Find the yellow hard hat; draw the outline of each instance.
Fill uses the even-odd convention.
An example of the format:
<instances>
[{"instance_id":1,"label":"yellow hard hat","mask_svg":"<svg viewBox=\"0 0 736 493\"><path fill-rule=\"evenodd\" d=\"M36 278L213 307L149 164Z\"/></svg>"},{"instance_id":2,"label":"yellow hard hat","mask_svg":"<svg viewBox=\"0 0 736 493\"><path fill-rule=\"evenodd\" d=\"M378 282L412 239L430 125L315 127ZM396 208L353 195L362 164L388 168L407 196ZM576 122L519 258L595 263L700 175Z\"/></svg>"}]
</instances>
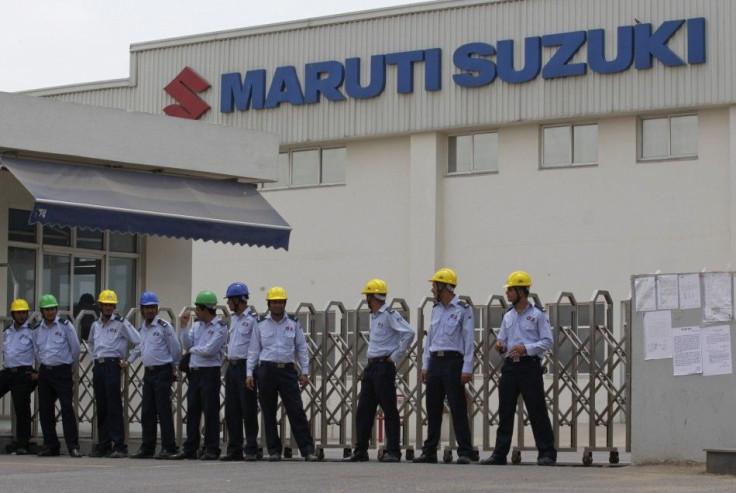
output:
<instances>
[{"instance_id":1,"label":"yellow hard hat","mask_svg":"<svg viewBox=\"0 0 736 493\"><path fill-rule=\"evenodd\" d=\"M288 300L287 295L285 290L281 287L276 286L270 288L267 293L266 298L267 301L276 300Z\"/></svg>"},{"instance_id":2,"label":"yellow hard hat","mask_svg":"<svg viewBox=\"0 0 736 493\"><path fill-rule=\"evenodd\" d=\"M457 276L455 272L451 269L447 268L442 268L437 271L429 281L430 282L437 282L454 285L457 285Z\"/></svg>"},{"instance_id":3,"label":"yellow hard hat","mask_svg":"<svg viewBox=\"0 0 736 493\"><path fill-rule=\"evenodd\" d=\"M377 278L369 280L366 284L365 287L361 294L387 294L387 286L385 282L380 279Z\"/></svg>"},{"instance_id":4,"label":"yellow hard hat","mask_svg":"<svg viewBox=\"0 0 736 493\"><path fill-rule=\"evenodd\" d=\"M504 288L515 287L531 287L531 277L527 272L523 271L514 271L508 276L506 284L505 283Z\"/></svg>"},{"instance_id":5,"label":"yellow hard hat","mask_svg":"<svg viewBox=\"0 0 736 493\"><path fill-rule=\"evenodd\" d=\"M26 300L22 299L15 299L11 304L10 310L11 312L20 311L30 311L30 308Z\"/></svg>"},{"instance_id":6,"label":"yellow hard hat","mask_svg":"<svg viewBox=\"0 0 736 493\"><path fill-rule=\"evenodd\" d=\"M99 293L98 301L99 303L110 304L117 304L118 300L117 296L115 292L111 290L104 290Z\"/></svg>"}]
</instances>

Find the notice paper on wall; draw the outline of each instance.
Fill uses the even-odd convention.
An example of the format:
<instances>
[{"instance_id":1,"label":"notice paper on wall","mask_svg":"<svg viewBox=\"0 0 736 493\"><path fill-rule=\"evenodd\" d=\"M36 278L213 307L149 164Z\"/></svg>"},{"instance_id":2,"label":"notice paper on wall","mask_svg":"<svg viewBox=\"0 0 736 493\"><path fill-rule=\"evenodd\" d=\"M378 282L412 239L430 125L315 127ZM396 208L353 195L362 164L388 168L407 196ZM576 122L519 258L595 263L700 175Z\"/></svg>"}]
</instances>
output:
<instances>
[{"instance_id":1,"label":"notice paper on wall","mask_svg":"<svg viewBox=\"0 0 736 493\"><path fill-rule=\"evenodd\" d=\"M655 276L644 276L642 277L635 278L634 282L636 307L636 311L641 312L652 311L656 310L655 283Z\"/></svg>"},{"instance_id":2,"label":"notice paper on wall","mask_svg":"<svg viewBox=\"0 0 736 493\"><path fill-rule=\"evenodd\" d=\"M698 274L679 274L678 277L679 301L680 309L684 310L688 309L701 308L701 298L699 276Z\"/></svg>"},{"instance_id":3,"label":"notice paper on wall","mask_svg":"<svg viewBox=\"0 0 736 493\"><path fill-rule=\"evenodd\" d=\"M719 326L710 326L701 328L701 340L703 352L703 374L707 376L714 375L732 374L732 356L730 330L729 325L723 325Z\"/></svg>"},{"instance_id":4,"label":"notice paper on wall","mask_svg":"<svg viewBox=\"0 0 736 493\"><path fill-rule=\"evenodd\" d=\"M672 358L673 354L673 341L672 318L671 310L647 312L644 315L643 322L645 349L645 360Z\"/></svg>"},{"instance_id":5,"label":"notice paper on wall","mask_svg":"<svg viewBox=\"0 0 736 493\"><path fill-rule=\"evenodd\" d=\"M678 308L678 276L674 274L667 275L658 275L656 284L657 290L657 310L670 310Z\"/></svg>"},{"instance_id":6,"label":"notice paper on wall","mask_svg":"<svg viewBox=\"0 0 736 493\"><path fill-rule=\"evenodd\" d=\"M701 341L701 330L698 325L693 327L679 327L673 329L673 370L675 376L698 374L703 372Z\"/></svg>"},{"instance_id":7,"label":"notice paper on wall","mask_svg":"<svg viewBox=\"0 0 736 493\"><path fill-rule=\"evenodd\" d=\"M732 277L730 273L707 273L703 275L703 289L704 295L703 322L708 322L731 321L733 314L732 303Z\"/></svg>"}]
</instances>

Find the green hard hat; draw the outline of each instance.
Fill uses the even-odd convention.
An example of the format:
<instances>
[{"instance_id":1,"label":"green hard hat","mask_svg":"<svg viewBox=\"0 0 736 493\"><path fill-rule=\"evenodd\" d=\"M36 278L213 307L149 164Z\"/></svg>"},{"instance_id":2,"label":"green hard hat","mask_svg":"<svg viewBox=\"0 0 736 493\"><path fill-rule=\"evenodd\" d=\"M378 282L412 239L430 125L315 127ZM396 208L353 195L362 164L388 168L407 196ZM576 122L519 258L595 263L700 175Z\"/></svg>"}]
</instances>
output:
<instances>
[{"instance_id":1,"label":"green hard hat","mask_svg":"<svg viewBox=\"0 0 736 493\"><path fill-rule=\"evenodd\" d=\"M48 308L58 307L59 304L56 298L51 294L45 294L41 296L39 305L41 309Z\"/></svg>"},{"instance_id":2,"label":"green hard hat","mask_svg":"<svg viewBox=\"0 0 736 493\"><path fill-rule=\"evenodd\" d=\"M215 293L209 290L203 290L198 293L195 300L194 304L204 305L208 305L212 306L216 305L218 301Z\"/></svg>"}]
</instances>

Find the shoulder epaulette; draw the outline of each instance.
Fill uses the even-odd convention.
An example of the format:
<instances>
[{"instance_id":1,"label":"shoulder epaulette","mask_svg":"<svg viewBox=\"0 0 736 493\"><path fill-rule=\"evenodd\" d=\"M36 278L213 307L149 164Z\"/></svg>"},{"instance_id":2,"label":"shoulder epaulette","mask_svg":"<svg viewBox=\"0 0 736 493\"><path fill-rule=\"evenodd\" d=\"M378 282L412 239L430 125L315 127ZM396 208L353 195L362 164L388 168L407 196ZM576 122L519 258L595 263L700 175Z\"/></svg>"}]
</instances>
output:
<instances>
[{"instance_id":1,"label":"shoulder epaulette","mask_svg":"<svg viewBox=\"0 0 736 493\"><path fill-rule=\"evenodd\" d=\"M298 322L298 318L294 315L288 314L287 317L293 321Z\"/></svg>"},{"instance_id":2,"label":"shoulder epaulette","mask_svg":"<svg viewBox=\"0 0 736 493\"><path fill-rule=\"evenodd\" d=\"M257 322L259 322L259 323L266 320L267 318L265 314L263 315L262 315L257 318Z\"/></svg>"},{"instance_id":3,"label":"shoulder epaulette","mask_svg":"<svg viewBox=\"0 0 736 493\"><path fill-rule=\"evenodd\" d=\"M30 325L29 323L28 327L30 330L34 330L36 329L38 325Z\"/></svg>"},{"instance_id":4,"label":"shoulder epaulette","mask_svg":"<svg viewBox=\"0 0 736 493\"><path fill-rule=\"evenodd\" d=\"M157 321L158 325L163 326L161 327L166 327L170 325L169 322L166 321L160 318Z\"/></svg>"},{"instance_id":5,"label":"shoulder epaulette","mask_svg":"<svg viewBox=\"0 0 736 493\"><path fill-rule=\"evenodd\" d=\"M395 312L395 310L394 309L389 307L389 308L386 309L386 312L389 314L394 314Z\"/></svg>"},{"instance_id":6,"label":"shoulder epaulette","mask_svg":"<svg viewBox=\"0 0 736 493\"><path fill-rule=\"evenodd\" d=\"M434 301L433 306L433 307L437 306L440 302L438 301Z\"/></svg>"},{"instance_id":7,"label":"shoulder epaulette","mask_svg":"<svg viewBox=\"0 0 736 493\"><path fill-rule=\"evenodd\" d=\"M67 319L59 319L60 323L67 325L71 325L71 322Z\"/></svg>"},{"instance_id":8,"label":"shoulder epaulette","mask_svg":"<svg viewBox=\"0 0 736 493\"><path fill-rule=\"evenodd\" d=\"M114 321L123 321L123 319L120 315L116 314L113 314L112 319Z\"/></svg>"},{"instance_id":9,"label":"shoulder epaulette","mask_svg":"<svg viewBox=\"0 0 736 493\"><path fill-rule=\"evenodd\" d=\"M464 308L468 308L470 306L466 301L462 300L458 300L458 304L462 307Z\"/></svg>"},{"instance_id":10,"label":"shoulder epaulette","mask_svg":"<svg viewBox=\"0 0 736 493\"><path fill-rule=\"evenodd\" d=\"M514 309L514 305L509 305L506 310L505 313L507 313L513 310Z\"/></svg>"},{"instance_id":11,"label":"shoulder epaulette","mask_svg":"<svg viewBox=\"0 0 736 493\"><path fill-rule=\"evenodd\" d=\"M535 309L536 308L542 312L546 312L545 308L539 305L535 304L534 305Z\"/></svg>"},{"instance_id":12,"label":"shoulder epaulette","mask_svg":"<svg viewBox=\"0 0 736 493\"><path fill-rule=\"evenodd\" d=\"M41 325L42 321L38 320L40 321L36 322L33 326L33 329L37 329Z\"/></svg>"},{"instance_id":13,"label":"shoulder epaulette","mask_svg":"<svg viewBox=\"0 0 736 493\"><path fill-rule=\"evenodd\" d=\"M221 319L217 322L219 322L219 325L227 327L228 323Z\"/></svg>"},{"instance_id":14,"label":"shoulder epaulette","mask_svg":"<svg viewBox=\"0 0 736 493\"><path fill-rule=\"evenodd\" d=\"M12 326L13 325L9 325L7 326L2 330L5 331L11 328Z\"/></svg>"}]
</instances>

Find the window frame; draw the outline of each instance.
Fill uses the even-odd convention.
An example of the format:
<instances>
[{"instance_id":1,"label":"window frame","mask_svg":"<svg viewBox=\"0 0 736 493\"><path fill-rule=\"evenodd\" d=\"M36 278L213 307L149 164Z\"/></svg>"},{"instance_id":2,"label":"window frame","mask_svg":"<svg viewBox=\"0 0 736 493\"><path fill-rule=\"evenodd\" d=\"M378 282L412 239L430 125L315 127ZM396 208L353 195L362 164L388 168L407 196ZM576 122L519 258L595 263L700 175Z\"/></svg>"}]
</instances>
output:
<instances>
[{"instance_id":1,"label":"window frame","mask_svg":"<svg viewBox=\"0 0 736 493\"><path fill-rule=\"evenodd\" d=\"M600 158L600 135L599 130L600 126L598 121L583 121L579 122L560 122L540 125L539 130L539 170L563 169L592 167L598 166ZM570 163L565 163L549 165L545 165L545 130L553 128L567 128L569 131L569 149ZM596 157L595 161L581 162L575 162L575 127L584 127L586 126L595 126L597 135L596 140Z\"/></svg>"},{"instance_id":2,"label":"window frame","mask_svg":"<svg viewBox=\"0 0 736 493\"><path fill-rule=\"evenodd\" d=\"M500 145L500 137L498 128L490 130L480 130L472 132L460 133L455 133L447 135L447 163L445 169L445 176L449 177L488 174L498 174L500 171L500 165L498 152ZM475 157L475 135L492 134L496 135L497 146L496 149L497 153L496 158L496 169L475 169L476 162ZM471 154L471 169L466 171L450 171L450 139L460 137L471 137L471 143L470 148Z\"/></svg>"},{"instance_id":3,"label":"window frame","mask_svg":"<svg viewBox=\"0 0 736 493\"><path fill-rule=\"evenodd\" d=\"M698 160L699 156L699 115L697 111L694 112L675 113L644 115L640 115L637 119L637 162L645 163L675 161L687 161ZM696 119L696 128L695 128L697 147L695 154L682 155L672 156L672 118L688 117L693 115ZM643 157L644 145L644 122L648 120L662 120L666 119L668 124L668 156Z\"/></svg>"},{"instance_id":4,"label":"window frame","mask_svg":"<svg viewBox=\"0 0 736 493\"><path fill-rule=\"evenodd\" d=\"M347 154L347 145L331 145L329 146L314 146L290 148L279 152L279 159L283 154L288 154L288 176L286 182L282 184L279 176L279 181L271 183L260 183L258 188L263 191L310 188L317 187L321 187L342 186L346 185L347 180L340 182L324 182L324 152L343 148ZM293 166L294 162L293 155L300 152L312 151L317 150L319 154L319 183L299 184L293 184L294 174ZM347 166L347 155L344 163L346 172Z\"/></svg>"}]
</instances>

